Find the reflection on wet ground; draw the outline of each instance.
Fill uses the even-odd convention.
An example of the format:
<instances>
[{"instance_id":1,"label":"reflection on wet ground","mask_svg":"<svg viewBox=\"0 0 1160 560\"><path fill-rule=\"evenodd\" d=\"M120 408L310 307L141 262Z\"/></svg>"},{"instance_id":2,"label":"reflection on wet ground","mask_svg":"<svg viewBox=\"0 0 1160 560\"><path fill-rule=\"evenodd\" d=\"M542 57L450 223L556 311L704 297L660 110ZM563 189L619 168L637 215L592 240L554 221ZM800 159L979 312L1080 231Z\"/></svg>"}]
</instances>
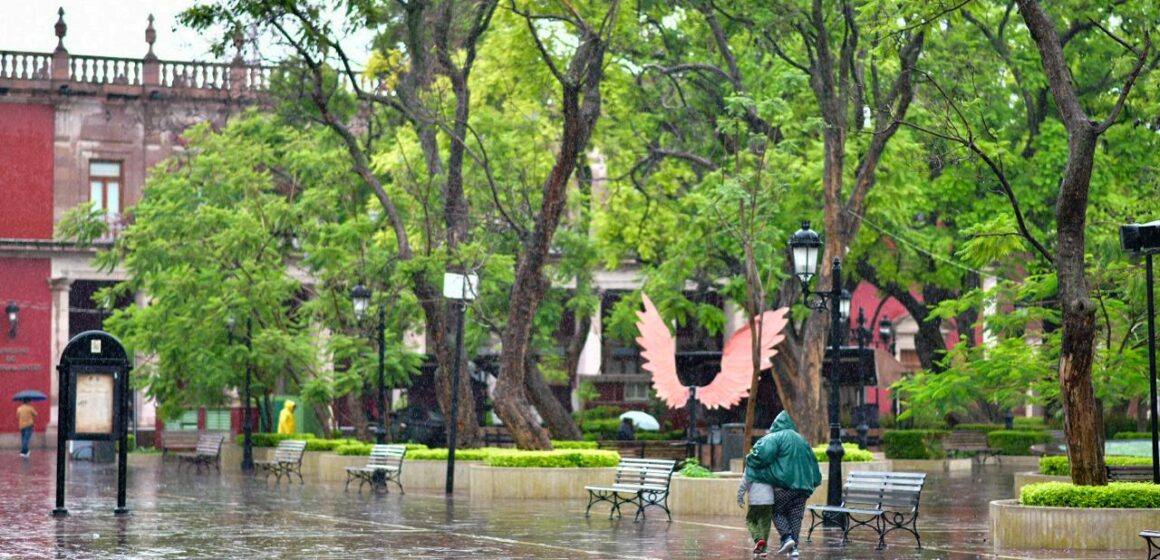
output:
<instances>
[{"instance_id":1,"label":"reflection on wet ground","mask_svg":"<svg viewBox=\"0 0 1160 560\"><path fill-rule=\"evenodd\" d=\"M752 558L742 518L680 516L668 524L661 515L640 523L595 515L584 518L584 499L553 501L473 500L410 490L406 495L345 492L338 483L275 484L228 473L198 474L177 470L174 464L129 466L128 517L115 518L116 466L80 462L71 464L66 504L71 516L57 520L48 515L54 504L54 456L41 452L22 460L14 450L0 453L0 559L225 558L259 559L272 558L515 558L666 559ZM1012 474L1020 468L988 466L969 472L932 474L923 495L919 526L925 548L917 550L907 534L892 533L885 551L874 551L873 533L864 531L843 547L833 531L802 545L802 558L947 559L986 558L1141 558L1141 551L1067 553L1059 551L995 555L989 540L987 502L1012 497Z\"/></svg>"}]
</instances>

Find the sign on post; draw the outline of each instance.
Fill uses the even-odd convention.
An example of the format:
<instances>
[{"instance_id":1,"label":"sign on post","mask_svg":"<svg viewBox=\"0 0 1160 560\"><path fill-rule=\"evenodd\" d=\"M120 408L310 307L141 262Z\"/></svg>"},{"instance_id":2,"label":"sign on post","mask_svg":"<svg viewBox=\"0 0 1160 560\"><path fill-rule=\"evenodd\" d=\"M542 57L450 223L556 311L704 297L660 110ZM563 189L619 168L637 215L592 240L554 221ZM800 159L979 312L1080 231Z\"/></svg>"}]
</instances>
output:
<instances>
[{"instance_id":1,"label":"sign on post","mask_svg":"<svg viewBox=\"0 0 1160 560\"><path fill-rule=\"evenodd\" d=\"M59 415L57 448L56 505L52 512L52 516L61 517L69 515L64 503L66 476L66 443L70 440L118 441L118 467L117 506L114 512L117 516L129 514L126 504L129 375L132 368L123 345L114 336L102 331L87 331L76 336L66 345L58 364L59 390Z\"/></svg>"}]
</instances>

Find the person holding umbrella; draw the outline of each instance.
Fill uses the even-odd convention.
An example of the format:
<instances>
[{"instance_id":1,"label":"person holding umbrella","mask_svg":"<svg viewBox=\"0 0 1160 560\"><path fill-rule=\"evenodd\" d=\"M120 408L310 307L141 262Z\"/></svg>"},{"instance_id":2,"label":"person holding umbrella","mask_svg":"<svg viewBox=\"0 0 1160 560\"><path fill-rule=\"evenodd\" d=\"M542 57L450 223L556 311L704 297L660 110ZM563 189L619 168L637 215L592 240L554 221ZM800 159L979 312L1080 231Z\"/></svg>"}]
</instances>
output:
<instances>
[{"instance_id":1,"label":"person holding umbrella","mask_svg":"<svg viewBox=\"0 0 1160 560\"><path fill-rule=\"evenodd\" d=\"M31 398L25 397L20 399L21 404L17 408L16 412L21 435L21 457L26 458L30 456L30 451L29 446L34 428L35 419L38 413L30 404Z\"/></svg>"}]
</instances>

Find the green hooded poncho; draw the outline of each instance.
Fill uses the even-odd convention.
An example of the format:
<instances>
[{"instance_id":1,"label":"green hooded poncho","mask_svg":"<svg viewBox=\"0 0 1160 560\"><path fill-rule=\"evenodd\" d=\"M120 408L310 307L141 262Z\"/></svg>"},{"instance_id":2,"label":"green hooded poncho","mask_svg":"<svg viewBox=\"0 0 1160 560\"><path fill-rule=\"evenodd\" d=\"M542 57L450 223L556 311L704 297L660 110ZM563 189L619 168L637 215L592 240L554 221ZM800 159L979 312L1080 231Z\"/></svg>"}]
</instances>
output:
<instances>
[{"instance_id":1,"label":"green hooded poncho","mask_svg":"<svg viewBox=\"0 0 1160 560\"><path fill-rule=\"evenodd\" d=\"M782 411L776 418L768 434L763 437L754 445L746 459L746 478L752 481L764 483L781 488L808 491L813 491L821 482L821 474L816 456L806 440L799 434L788 412Z\"/></svg>"}]
</instances>

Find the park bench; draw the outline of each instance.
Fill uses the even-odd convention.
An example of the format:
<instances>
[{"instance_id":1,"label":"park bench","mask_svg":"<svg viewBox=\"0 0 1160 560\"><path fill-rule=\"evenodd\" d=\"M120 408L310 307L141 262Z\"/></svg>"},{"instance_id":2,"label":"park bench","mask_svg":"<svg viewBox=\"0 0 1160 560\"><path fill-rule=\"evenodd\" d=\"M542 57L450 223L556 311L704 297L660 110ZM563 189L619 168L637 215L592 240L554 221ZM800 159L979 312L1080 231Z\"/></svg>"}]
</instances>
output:
<instances>
[{"instance_id":1,"label":"park bench","mask_svg":"<svg viewBox=\"0 0 1160 560\"><path fill-rule=\"evenodd\" d=\"M590 513L591 507L598 502L607 502L611 504L610 519L614 512L619 518L621 504L632 504L636 506L636 514L633 521L644 518L646 508L652 506L661 507L665 512L671 522L671 513L667 505L667 500L672 474L678 462L671 460L622 458L616 469L614 483L609 486L586 486L589 496L589 501L586 511L586 518Z\"/></svg>"},{"instance_id":2,"label":"park bench","mask_svg":"<svg viewBox=\"0 0 1160 560\"><path fill-rule=\"evenodd\" d=\"M389 492L388 483L393 481L398 485L400 493L404 493L400 479L406 447L402 445L373 445L367 465L360 467L346 467L347 481L344 489L348 489L350 483L354 480L359 480L359 492L361 493L363 484L370 484L375 492L381 489L385 492Z\"/></svg>"},{"instance_id":3,"label":"park bench","mask_svg":"<svg viewBox=\"0 0 1160 560\"><path fill-rule=\"evenodd\" d=\"M618 451L621 457L629 457L645 459L665 459L680 462L690 456L689 443L685 441L651 440L603 440L597 442L598 448Z\"/></svg>"},{"instance_id":4,"label":"park bench","mask_svg":"<svg viewBox=\"0 0 1160 560\"><path fill-rule=\"evenodd\" d=\"M271 474L276 475L276 482L280 482L280 478L284 475L292 482L292 475L297 474L302 484L303 478L301 471L302 461L307 442L299 440L282 440L275 449L273 461L255 461L254 466L265 472L266 479Z\"/></svg>"},{"instance_id":5,"label":"park bench","mask_svg":"<svg viewBox=\"0 0 1160 560\"><path fill-rule=\"evenodd\" d=\"M1147 557L1148 560L1160 560L1160 544L1156 543L1156 539L1160 539L1160 531L1152 530L1144 530L1139 533L1139 536L1145 539L1148 548Z\"/></svg>"},{"instance_id":6,"label":"park bench","mask_svg":"<svg viewBox=\"0 0 1160 560\"><path fill-rule=\"evenodd\" d=\"M196 468L199 474L203 466L207 469L214 467L220 473L220 453L224 437L220 434L204 434L198 437L195 450L191 452L182 452L175 455L179 461L179 469L181 464L187 464Z\"/></svg>"},{"instance_id":7,"label":"park bench","mask_svg":"<svg viewBox=\"0 0 1160 560\"><path fill-rule=\"evenodd\" d=\"M162 459L165 459L170 451L189 452L196 450L200 437L200 433L195 430L176 430L172 431L162 431L160 435L161 439L159 447L162 451Z\"/></svg>"},{"instance_id":8,"label":"park bench","mask_svg":"<svg viewBox=\"0 0 1160 560\"><path fill-rule=\"evenodd\" d=\"M949 434L942 442L943 449L949 454L972 453L975 461L985 464L988 457L994 457L997 463L1001 463L1000 454L1001 449L989 447L986 434L980 432L956 431Z\"/></svg>"},{"instance_id":9,"label":"park bench","mask_svg":"<svg viewBox=\"0 0 1160 560\"><path fill-rule=\"evenodd\" d=\"M873 528L879 536L877 549L885 549L885 536L892 531L901 529L912 533L916 539L917 547L921 550L921 542L917 528L917 520L919 513L919 501L926 475L921 473L853 471L849 475L843 490L842 502L839 506L818 505L808 506L811 516L811 525L807 534L807 542L811 538L813 530L828 517L841 516L843 529L842 544L846 543L851 529L863 526Z\"/></svg>"},{"instance_id":10,"label":"park bench","mask_svg":"<svg viewBox=\"0 0 1160 560\"><path fill-rule=\"evenodd\" d=\"M1105 466L1108 481L1125 482L1153 482L1153 471L1151 465L1124 465L1120 466L1112 465Z\"/></svg>"}]
</instances>

